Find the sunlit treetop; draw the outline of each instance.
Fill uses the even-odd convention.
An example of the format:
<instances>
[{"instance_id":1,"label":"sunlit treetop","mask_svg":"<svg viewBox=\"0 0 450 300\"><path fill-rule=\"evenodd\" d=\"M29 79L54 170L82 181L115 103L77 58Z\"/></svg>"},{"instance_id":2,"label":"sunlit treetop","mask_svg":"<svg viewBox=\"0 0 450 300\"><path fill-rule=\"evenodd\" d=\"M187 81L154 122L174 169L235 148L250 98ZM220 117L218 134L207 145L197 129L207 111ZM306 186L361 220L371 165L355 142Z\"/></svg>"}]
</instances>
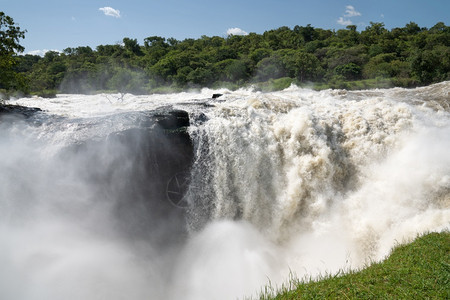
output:
<instances>
[{"instance_id":1,"label":"sunlit treetop","mask_svg":"<svg viewBox=\"0 0 450 300\"><path fill-rule=\"evenodd\" d=\"M4 12L0 12L0 55L5 55L12 54L16 52L20 53L24 51L24 47L19 44L20 39L24 39L26 30L21 31L20 27L15 24L13 18L7 16Z\"/></svg>"}]
</instances>

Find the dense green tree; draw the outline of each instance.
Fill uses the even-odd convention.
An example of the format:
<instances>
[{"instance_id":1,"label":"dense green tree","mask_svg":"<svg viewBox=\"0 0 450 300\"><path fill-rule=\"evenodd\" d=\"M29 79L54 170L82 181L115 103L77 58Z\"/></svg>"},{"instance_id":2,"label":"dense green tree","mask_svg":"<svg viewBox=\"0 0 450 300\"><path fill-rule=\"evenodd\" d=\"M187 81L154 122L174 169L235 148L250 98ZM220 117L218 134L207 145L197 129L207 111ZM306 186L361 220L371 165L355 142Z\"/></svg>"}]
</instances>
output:
<instances>
[{"instance_id":1,"label":"dense green tree","mask_svg":"<svg viewBox=\"0 0 450 300\"><path fill-rule=\"evenodd\" d=\"M363 65L367 62L368 58L367 51L368 53L367 47L362 44L356 46L345 48L347 47L340 48L332 47L328 47L327 50L326 57L322 60L325 64L324 68L326 69L326 78L332 78L335 74L342 75L345 79L352 80L361 79L361 70Z\"/></svg>"},{"instance_id":2,"label":"dense green tree","mask_svg":"<svg viewBox=\"0 0 450 300\"><path fill-rule=\"evenodd\" d=\"M300 82L309 81L315 81L322 72L322 69L320 65L320 62L317 57L312 54L302 51L298 51L292 50L284 53L283 59L284 69L289 77L293 78L297 78Z\"/></svg>"},{"instance_id":3,"label":"dense green tree","mask_svg":"<svg viewBox=\"0 0 450 300\"><path fill-rule=\"evenodd\" d=\"M396 59L396 55L393 53L382 53L378 55L373 57L372 57L364 67L364 76L367 78L385 77L386 78L392 77L395 73L393 67L390 63Z\"/></svg>"},{"instance_id":4,"label":"dense green tree","mask_svg":"<svg viewBox=\"0 0 450 300\"><path fill-rule=\"evenodd\" d=\"M25 84L24 77L19 73L16 72L14 68L17 63L17 53L20 53L24 51L24 47L20 45L20 39L24 39L26 31L20 29L20 27L15 24L14 20L3 12L0 12L0 89L4 89L8 90L13 89L25 89Z\"/></svg>"},{"instance_id":5,"label":"dense green tree","mask_svg":"<svg viewBox=\"0 0 450 300\"><path fill-rule=\"evenodd\" d=\"M422 30L416 23L412 22L409 22L411 23L406 24L404 30L406 34L413 35L418 33Z\"/></svg>"},{"instance_id":6,"label":"dense green tree","mask_svg":"<svg viewBox=\"0 0 450 300\"><path fill-rule=\"evenodd\" d=\"M415 77L421 82L427 84L444 80L450 79L450 47L440 46L433 50L429 50L419 51L413 57L411 62L412 72Z\"/></svg>"},{"instance_id":7,"label":"dense green tree","mask_svg":"<svg viewBox=\"0 0 450 300\"><path fill-rule=\"evenodd\" d=\"M19 44L20 39L24 39L26 31L22 31L19 26L15 25L13 18L9 17L4 12L0 12L0 55L11 55L17 52L21 53L24 51L24 47Z\"/></svg>"},{"instance_id":8,"label":"dense green tree","mask_svg":"<svg viewBox=\"0 0 450 300\"><path fill-rule=\"evenodd\" d=\"M249 53L247 57L248 61L247 66L248 64L248 70L249 74L255 74L256 72L257 64L263 59L268 57L274 52L270 49L264 48L258 48Z\"/></svg>"},{"instance_id":9,"label":"dense green tree","mask_svg":"<svg viewBox=\"0 0 450 300\"><path fill-rule=\"evenodd\" d=\"M301 83L308 81L329 83L330 87L349 88L348 81L363 80L374 82L373 78L383 78L384 82L389 81L396 85L411 86L431 83L450 79L450 28L441 22L428 29L411 22L400 28L386 29L384 24L371 22L361 33L354 24L338 31L315 28L310 25L290 27L284 26L260 34L252 33L244 36L230 35L226 37L212 36L202 36L197 39L190 38L182 40L153 36L145 38L141 46L137 39L124 38L122 43L111 45L100 45L93 49L87 46L66 49L62 52L48 52L44 57L15 55L22 50L17 41L25 34L9 19L2 15L3 23L15 27L15 43L3 42L1 49L13 49L5 52L7 58L0 61L2 69L0 87L15 88L19 86L19 77L28 79L30 91L53 89L61 91L82 93L101 90L141 93L149 92L162 86L180 87L217 85L223 83L243 84L266 81L281 83L279 87L289 85L292 81Z\"/></svg>"},{"instance_id":10,"label":"dense green tree","mask_svg":"<svg viewBox=\"0 0 450 300\"><path fill-rule=\"evenodd\" d=\"M219 62L215 64L214 69L215 73L219 75L219 79L226 81L235 82L244 81L242 80L247 80L250 75L249 63L247 63L243 60L237 59L228 59Z\"/></svg>"},{"instance_id":11,"label":"dense green tree","mask_svg":"<svg viewBox=\"0 0 450 300\"><path fill-rule=\"evenodd\" d=\"M125 50L129 56L135 55L140 56L144 55L141 49L141 46L138 44L137 39L124 38L123 41L124 46Z\"/></svg>"},{"instance_id":12,"label":"dense green tree","mask_svg":"<svg viewBox=\"0 0 450 300\"><path fill-rule=\"evenodd\" d=\"M187 80L195 85L206 86L212 83L214 78L214 74L211 69L202 67L198 67L189 73L187 77Z\"/></svg>"},{"instance_id":13,"label":"dense green tree","mask_svg":"<svg viewBox=\"0 0 450 300\"><path fill-rule=\"evenodd\" d=\"M335 73L344 77L345 79L350 80L354 80L360 78L361 72L361 68L360 66L352 62L347 64L337 66L335 69Z\"/></svg>"},{"instance_id":14,"label":"dense green tree","mask_svg":"<svg viewBox=\"0 0 450 300\"><path fill-rule=\"evenodd\" d=\"M345 28L347 29L342 29L337 31L336 36L345 46L350 47L357 45L359 43L360 35L356 30L357 27L354 25L350 25Z\"/></svg>"},{"instance_id":15,"label":"dense green tree","mask_svg":"<svg viewBox=\"0 0 450 300\"><path fill-rule=\"evenodd\" d=\"M301 36L303 42L306 43L315 40L318 36L318 34L314 28L314 27L311 26L311 24L309 24L305 27L301 26L295 26L293 31L297 33Z\"/></svg>"},{"instance_id":16,"label":"dense green tree","mask_svg":"<svg viewBox=\"0 0 450 300\"><path fill-rule=\"evenodd\" d=\"M283 58L279 53L275 52L270 56L262 59L256 66L256 80L263 81L280 78L286 76L286 71L284 65Z\"/></svg>"},{"instance_id":17,"label":"dense green tree","mask_svg":"<svg viewBox=\"0 0 450 300\"><path fill-rule=\"evenodd\" d=\"M364 31L361 32L361 40L364 44L368 45L372 45L378 43L378 41L382 38L385 33L387 33L387 29L384 27L384 23L376 22L370 22L370 26L367 26Z\"/></svg>"}]
</instances>

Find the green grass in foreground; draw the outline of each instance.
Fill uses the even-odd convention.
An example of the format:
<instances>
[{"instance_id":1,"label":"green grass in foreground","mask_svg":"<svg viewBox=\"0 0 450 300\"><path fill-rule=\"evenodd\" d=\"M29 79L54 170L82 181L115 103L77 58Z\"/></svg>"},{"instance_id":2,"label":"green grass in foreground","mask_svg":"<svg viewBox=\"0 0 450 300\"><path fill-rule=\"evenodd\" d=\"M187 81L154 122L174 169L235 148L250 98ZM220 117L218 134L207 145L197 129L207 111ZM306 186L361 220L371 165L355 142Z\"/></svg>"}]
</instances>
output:
<instances>
[{"instance_id":1,"label":"green grass in foreground","mask_svg":"<svg viewBox=\"0 0 450 300\"><path fill-rule=\"evenodd\" d=\"M285 287L275 295L270 292L271 288L266 288L266 292L260 295L260 299L450 299L450 231L442 233L431 233L420 237L411 243L395 247L387 259L379 263L375 263L360 271L351 271L332 276L328 275L321 278L316 281L305 283L293 279L289 284L292 290Z\"/></svg>"}]
</instances>

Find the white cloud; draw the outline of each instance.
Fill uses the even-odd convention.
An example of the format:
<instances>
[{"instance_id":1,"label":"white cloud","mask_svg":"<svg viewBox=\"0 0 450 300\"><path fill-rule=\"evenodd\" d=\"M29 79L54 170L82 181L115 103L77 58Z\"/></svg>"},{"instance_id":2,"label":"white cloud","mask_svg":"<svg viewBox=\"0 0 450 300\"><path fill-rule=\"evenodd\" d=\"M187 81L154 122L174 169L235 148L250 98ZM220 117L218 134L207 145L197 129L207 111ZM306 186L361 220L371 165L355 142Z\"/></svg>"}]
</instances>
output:
<instances>
[{"instance_id":1,"label":"white cloud","mask_svg":"<svg viewBox=\"0 0 450 300\"><path fill-rule=\"evenodd\" d=\"M353 24L352 20L349 19L353 17L361 16L361 13L355 10L355 8L351 5L347 5L346 7L345 14L342 15L344 16L339 17L339 19L337 21L338 24L345 26L351 25Z\"/></svg>"},{"instance_id":2,"label":"white cloud","mask_svg":"<svg viewBox=\"0 0 450 300\"><path fill-rule=\"evenodd\" d=\"M361 13L357 11L356 11L354 7L350 5L347 5L346 8L346 12L344 16L345 17L350 17L361 16Z\"/></svg>"},{"instance_id":3,"label":"white cloud","mask_svg":"<svg viewBox=\"0 0 450 300\"><path fill-rule=\"evenodd\" d=\"M338 24L345 26L351 25L353 24L351 20L347 19L345 19L342 17L340 17L337 21Z\"/></svg>"},{"instance_id":4,"label":"white cloud","mask_svg":"<svg viewBox=\"0 0 450 300\"><path fill-rule=\"evenodd\" d=\"M54 50L42 49L40 50L34 50L26 52L25 54L35 55L39 55L39 56L43 57L47 52L52 51L60 53L62 52L60 50L52 49Z\"/></svg>"},{"instance_id":5,"label":"white cloud","mask_svg":"<svg viewBox=\"0 0 450 300\"><path fill-rule=\"evenodd\" d=\"M120 11L111 7L103 7L98 9L103 12L106 16L111 16L116 18L120 18Z\"/></svg>"},{"instance_id":6,"label":"white cloud","mask_svg":"<svg viewBox=\"0 0 450 300\"><path fill-rule=\"evenodd\" d=\"M247 35L249 34L245 31L239 28L229 28L227 31L227 35Z\"/></svg>"}]
</instances>

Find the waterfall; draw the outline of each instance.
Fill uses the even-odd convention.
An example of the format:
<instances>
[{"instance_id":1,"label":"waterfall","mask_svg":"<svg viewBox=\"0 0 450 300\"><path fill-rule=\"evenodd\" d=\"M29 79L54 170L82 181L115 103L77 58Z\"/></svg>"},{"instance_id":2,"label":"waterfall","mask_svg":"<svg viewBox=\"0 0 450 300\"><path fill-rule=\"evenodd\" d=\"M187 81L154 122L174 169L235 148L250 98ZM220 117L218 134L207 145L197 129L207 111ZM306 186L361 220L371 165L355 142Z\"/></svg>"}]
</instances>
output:
<instances>
[{"instance_id":1,"label":"waterfall","mask_svg":"<svg viewBox=\"0 0 450 300\"><path fill-rule=\"evenodd\" d=\"M293 86L283 91L264 93L246 89L234 91L205 89L199 92L143 96L125 95L119 102L111 101L115 95L58 95L56 99L23 98L9 102L44 110L28 117L0 115L0 299L230 299L254 295L267 283L282 284L292 273L300 277L362 267L368 262L383 259L397 243L411 240L420 233L448 229L450 220L450 81L427 87L355 91L337 90L315 91ZM168 110L187 111L191 125L180 130L162 126L161 112ZM213 93L224 94L215 100L210 98Z\"/></svg>"}]
</instances>

